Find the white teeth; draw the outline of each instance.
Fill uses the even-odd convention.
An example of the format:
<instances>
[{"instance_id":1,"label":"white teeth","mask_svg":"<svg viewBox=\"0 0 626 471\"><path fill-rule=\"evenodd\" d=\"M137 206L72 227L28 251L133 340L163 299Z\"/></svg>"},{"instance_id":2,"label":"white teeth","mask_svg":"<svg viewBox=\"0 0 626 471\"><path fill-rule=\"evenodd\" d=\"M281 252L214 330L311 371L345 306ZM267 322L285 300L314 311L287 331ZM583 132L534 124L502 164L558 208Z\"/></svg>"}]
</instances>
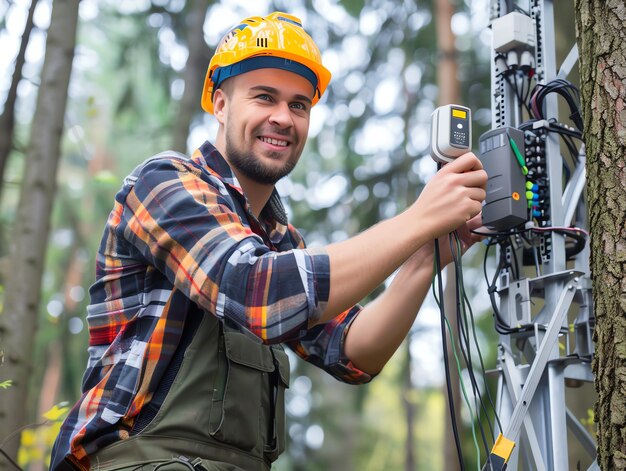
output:
<instances>
[{"instance_id":1,"label":"white teeth","mask_svg":"<svg viewBox=\"0 0 626 471\"><path fill-rule=\"evenodd\" d=\"M273 145L280 146L287 146L288 142L286 141L269 138L261 136L260 139L264 142L269 143Z\"/></svg>"}]
</instances>

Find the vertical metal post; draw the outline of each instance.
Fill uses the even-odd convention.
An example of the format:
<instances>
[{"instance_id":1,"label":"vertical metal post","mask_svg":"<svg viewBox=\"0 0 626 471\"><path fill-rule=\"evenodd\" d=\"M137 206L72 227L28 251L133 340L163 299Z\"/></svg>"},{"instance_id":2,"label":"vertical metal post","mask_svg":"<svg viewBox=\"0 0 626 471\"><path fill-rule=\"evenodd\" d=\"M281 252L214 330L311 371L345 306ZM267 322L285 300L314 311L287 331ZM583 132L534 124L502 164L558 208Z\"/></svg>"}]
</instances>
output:
<instances>
[{"instance_id":1,"label":"vertical metal post","mask_svg":"<svg viewBox=\"0 0 626 471\"><path fill-rule=\"evenodd\" d=\"M568 410L565 401L565 381L567 374L575 374L577 379L588 381L592 379L589 360L593 350L590 339L593 320L590 306L588 247L574 261L575 279L571 265L568 270L564 235L550 231L550 256L542 262L542 275L535 278L517 280L511 271L499 277L500 316L512 323L521 316L533 328L514 334L501 334L499 339L497 408L506 437L518 443L509 461L510 469L547 469L555 471L569 470L567 430L569 426L589 454L593 452L591 438ZM584 154L570 178L567 189L563 190L563 163L558 135L549 131L545 145L546 173L549 181L550 227L565 227L570 225L572 217L576 213L578 226L586 224L586 218L578 216L584 209L581 185L584 181ZM530 15L536 25L535 65L537 83L545 84L558 77L565 78L576 58L575 50L566 59L566 70L557 75L553 0L530 0ZM522 120L519 103L512 88L506 81L496 59L497 53L492 49L492 129L507 126L519 127ZM568 312L573 301L581 307L576 322L576 352L571 352L567 341L563 352L559 339L568 335ZM523 306L517 305L520 293L532 293L533 298L543 298L543 306L539 312L531 314L527 298ZM546 117L558 119L557 95L553 93L547 95L544 101ZM491 0L491 19L508 14L506 0Z\"/></svg>"},{"instance_id":2,"label":"vertical metal post","mask_svg":"<svg viewBox=\"0 0 626 471\"><path fill-rule=\"evenodd\" d=\"M548 383L547 388L548 392L550 416L550 447L552 454L553 469L566 471L569 469L568 464L568 455L567 432L566 418L565 391L563 369L563 365L558 363L551 363L548 367ZM558 349L558 342L555 347Z\"/></svg>"}]
</instances>

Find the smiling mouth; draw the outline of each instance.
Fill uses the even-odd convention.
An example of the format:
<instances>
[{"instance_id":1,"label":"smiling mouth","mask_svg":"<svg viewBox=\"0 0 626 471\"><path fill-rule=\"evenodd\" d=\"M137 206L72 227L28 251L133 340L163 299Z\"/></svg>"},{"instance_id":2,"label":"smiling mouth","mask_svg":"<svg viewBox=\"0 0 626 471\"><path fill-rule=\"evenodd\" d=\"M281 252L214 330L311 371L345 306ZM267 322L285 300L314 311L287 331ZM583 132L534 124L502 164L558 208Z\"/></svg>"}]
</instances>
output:
<instances>
[{"instance_id":1,"label":"smiling mouth","mask_svg":"<svg viewBox=\"0 0 626 471\"><path fill-rule=\"evenodd\" d=\"M262 136L259 136L258 139L265 143L280 147L285 147L289 146L289 142L288 141L271 138L266 137Z\"/></svg>"}]
</instances>

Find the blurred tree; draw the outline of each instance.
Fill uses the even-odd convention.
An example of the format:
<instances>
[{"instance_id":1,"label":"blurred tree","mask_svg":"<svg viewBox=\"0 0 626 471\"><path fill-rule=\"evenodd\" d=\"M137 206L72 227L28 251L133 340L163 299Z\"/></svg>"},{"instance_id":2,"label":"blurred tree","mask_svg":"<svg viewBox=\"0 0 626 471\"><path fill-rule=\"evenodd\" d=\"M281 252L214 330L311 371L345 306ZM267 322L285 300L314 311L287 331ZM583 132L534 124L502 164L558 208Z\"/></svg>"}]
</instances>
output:
<instances>
[{"instance_id":1,"label":"blurred tree","mask_svg":"<svg viewBox=\"0 0 626 471\"><path fill-rule=\"evenodd\" d=\"M207 11L213 2L204 0L192 0L186 14L187 30L186 40L188 49L188 57L183 75L184 79L184 91L180 101L177 117L173 124L173 142L172 149L183 153L187 152L187 139L193 116L198 115L201 111L199 104L206 71L210 58L209 49L204 39L203 28Z\"/></svg>"},{"instance_id":2,"label":"blurred tree","mask_svg":"<svg viewBox=\"0 0 626 471\"><path fill-rule=\"evenodd\" d=\"M37 319L52 204L55 196L57 167L60 157L60 147L77 29L79 0L62 0L54 2L46 44L46 51L29 146L14 236L10 252L12 276L7 279L3 313L0 317L0 341L6 357L2 375L14 381L14 386L7 390L0 405L0 436L4 439L24 425L26 414L27 385L33 366L33 343L37 327ZM16 457L20 440L13 439L2 445L11 457Z\"/></svg>"},{"instance_id":3,"label":"blurred tree","mask_svg":"<svg viewBox=\"0 0 626 471\"><path fill-rule=\"evenodd\" d=\"M13 133L15 121L15 107L17 99L17 91L18 85L22 78L22 71L25 63L26 50L30 39L30 35L34 25L33 17L38 0L32 0L28 12L28 14L21 40L20 47L15 60L15 67L13 73L10 87L7 94L2 115L0 115L0 198L3 187L5 167L10 153L13 147Z\"/></svg>"},{"instance_id":4,"label":"blurred tree","mask_svg":"<svg viewBox=\"0 0 626 471\"><path fill-rule=\"evenodd\" d=\"M404 377L402 392L402 397L406 420L405 462L405 471L412 471L416 469L415 442L414 424L417 411L416 403L413 392L414 390L411 377L412 369L412 358L410 349L411 335L410 332L405 341L401 347L405 356L406 365L403 365L402 370Z\"/></svg>"},{"instance_id":5,"label":"blurred tree","mask_svg":"<svg viewBox=\"0 0 626 471\"><path fill-rule=\"evenodd\" d=\"M576 0L576 20L580 63L581 85L588 173L587 186L590 218L592 287L596 322L594 334L595 350L593 369L596 377L595 384L598 396L594 415L598 423L598 463L601 469L626 470L626 359L626 207L626 68L623 61L626 56L626 5L623 0Z\"/></svg>"},{"instance_id":6,"label":"blurred tree","mask_svg":"<svg viewBox=\"0 0 626 471\"><path fill-rule=\"evenodd\" d=\"M437 0L435 4L435 14L437 30L438 62L437 74L438 96L438 105L459 104L459 87L457 59L458 55L455 44L455 36L451 28L452 19L455 9L455 3L450 0ZM461 392L458 369L454 360L456 346L455 342L459 337L459 331L456 319L449 318L452 336L448 335L446 343L447 355L449 362L449 386L443 385L443 395L448 398L447 388L449 388L454 410L450 408L450 400L446 401L445 417L443 417L445 425L443 443L444 465L446 470L452 471L459 470L461 465L455 445L454 431L452 422L454 417L455 424L462 432L461 409ZM453 266L445 268L445 283L443 304L445 313L451 316L456 310L456 277Z\"/></svg>"}]
</instances>

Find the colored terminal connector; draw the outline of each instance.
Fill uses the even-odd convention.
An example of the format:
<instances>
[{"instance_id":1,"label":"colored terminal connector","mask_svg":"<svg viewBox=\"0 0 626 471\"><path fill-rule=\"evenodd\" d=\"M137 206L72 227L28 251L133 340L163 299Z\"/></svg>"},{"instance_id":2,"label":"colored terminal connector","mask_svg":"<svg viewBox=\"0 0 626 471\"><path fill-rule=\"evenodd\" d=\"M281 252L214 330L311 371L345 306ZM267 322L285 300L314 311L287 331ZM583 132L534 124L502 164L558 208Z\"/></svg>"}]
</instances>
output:
<instances>
[{"instance_id":1,"label":"colored terminal connector","mask_svg":"<svg viewBox=\"0 0 626 471\"><path fill-rule=\"evenodd\" d=\"M527 181L526 184L526 189L533 192L538 192L539 188L540 187L536 184L530 181Z\"/></svg>"},{"instance_id":2,"label":"colored terminal connector","mask_svg":"<svg viewBox=\"0 0 626 471\"><path fill-rule=\"evenodd\" d=\"M527 200L531 200L538 201L539 199L539 194L535 193L534 192L529 190L530 191L526 191L526 194Z\"/></svg>"}]
</instances>

